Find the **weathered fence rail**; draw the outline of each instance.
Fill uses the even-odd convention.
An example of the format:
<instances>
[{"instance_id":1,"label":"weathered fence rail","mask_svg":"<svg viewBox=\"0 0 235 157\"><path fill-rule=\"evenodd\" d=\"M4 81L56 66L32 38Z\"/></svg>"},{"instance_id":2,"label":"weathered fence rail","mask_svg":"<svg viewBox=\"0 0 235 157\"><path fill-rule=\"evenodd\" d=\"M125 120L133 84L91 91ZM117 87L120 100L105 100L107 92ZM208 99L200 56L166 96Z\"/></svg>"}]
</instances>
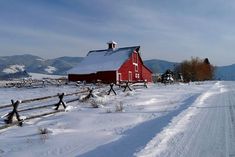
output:
<instances>
[{"instance_id":1,"label":"weathered fence rail","mask_svg":"<svg viewBox=\"0 0 235 157\"><path fill-rule=\"evenodd\" d=\"M23 122L23 121L41 117L53 114L60 112L65 111L66 107L67 107L66 104L80 100L78 96L82 94L87 94L84 99L88 99L92 97L95 97L93 93L95 88L96 89L102 89L102 88L106 90L108 88L103 88L108 86L99 86L101 85L92 88L89 88L89 87L76 92L66 94L64 93L59 93L55 95L40 97L23 100L22 101L18 100L14 101L15 100L11 100L12 104L4 105L0 106L0 109L7 109L13 106L13 110L1 117L6 119L4 120L6 124L2 126L0 126L0 130L3 129L16 125L18 125L22 126ZM110 89L105 93L109 96L112 91L115 95L117 95L116 91L122 90L123 92L127 91L127 89L132 92L132 88L130 88L136 84L134 83L124 82L126 83L116 85L120 87L118 89L114 89L114 84L110 84ZM32 114L23 119L20 119L20 117L19 113L35 110L44 109L48 108L50 107L54 107L54 110L49 112L33 115ZM30 104L32 105L33 102L38 102L43 100L52 99L58 97L60 101L54 102L49 103L51 104L33 104L34 106L29 106ZM66 97L72 96L75 95L78 97L64 101L65 96ZM147 88L147 86L146 82L141 83L135 85L139 86L143 86ZM13 121L13 116L16 115L17 121ZM64 109L59 109L59 108L62 104L63 108ZM53 99L53 102L57 100ZM27 104L25 105L20 105L22 104ZM47 103L49 102L44 102Z\"/></svg>"},{"instance_id":2,"label":"weathered fence rail","mask_svg":"<svg viewBox=\"0 0 235 157\"><path fill-rule=\"evenodd\" d=\"M42 97L35 98L23 100L22 99L21 104L26 103L28 103L36 101L44 100L52 98L58 97L58 94L54 95ZM83 91L76 92L67 94L63 95L65 96L69 96L83 93L87 92L90 90L85 90ZM12 107L12 104L8 104L6 105L2 105L1 104L0 109Z\"/></svg>"},{"instance_id":3,"label":"weathered fence rail","mask_svg":"<svg viewBox=\"0 0 235 157\"><path fill-rule=\"evenodd\" d=\"M66 105L67 104L79 100L79 98L75 98L65 101L63 100L65 96L79 95L87 93L89 93L88 96L90 93L90 89L85 89L87 90L84 90L67 94L62 93L55 95L48 96L36 98L28 99L20 101L18 100L14 102L14 100L10 100L12 101L12 104L6 105L1 106L0 110L1 109L12 107L13 107L13 110L10 112L2 116L2 118L5 118L4 121L6 124L2 126L0 126L0 130L6 128L16 125L22 125L22 123L23 121L35 118L42 117L48 115L54 114L60 112L65 111ZM37 101L44 100L52 98L56 98L54 97L59 97L59 101L57 103L53 103L45 105L41 105L33 107L31 107L23 106L27 108L19 109L18 109L20 106L20 104L29 103ZM44 109L49 107L55 107L54 110L54 111L44 113L36 115L31 115L27 117L24 119L20 119L20 117L19 113L27 111L37 110L38 109ZM16 115L17 121L14 121L13 123L13 116ZM59 109L59 108L61 104L63 105L64 109Z\"/></svg>"}]
</instances>

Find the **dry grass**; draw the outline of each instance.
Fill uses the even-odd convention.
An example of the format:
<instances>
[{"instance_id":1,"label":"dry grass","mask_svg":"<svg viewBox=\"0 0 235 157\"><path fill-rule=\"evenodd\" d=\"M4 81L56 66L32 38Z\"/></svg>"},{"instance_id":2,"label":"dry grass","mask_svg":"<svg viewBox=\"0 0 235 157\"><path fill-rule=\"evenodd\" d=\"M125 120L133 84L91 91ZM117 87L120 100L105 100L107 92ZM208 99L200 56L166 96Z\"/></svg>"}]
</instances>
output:
<instances>
[{"instance_id":1,"label":"dry grass","mask_svg":"<svg viewBox=\"0 0 235 157\"><path fill-rule=\"evenodd\" d=\"M99 106L97 102L97 100L96 102L93 98L92 100L91 98L90 103L93 108L99 108Z\"/></svg>"},{"instance_id":2,"label":"dry grass","mask_svg":"<svg viewBox=\"0 0 235 157\"><path fill-rule=\"evenodd\" d=\"M51 131L49 129L45 128L38 128L39 136L40 134L40 139L44 142L48 139L49 135L50 132L51 134Z\"/></svg>"},{"instance_id":3,"label":"dry grass","mask_svg":"<svg viewBox=\"0 0 235 157\"><path fill-rule=\"evenodd\" d=\"M115 112L123 112L124 111L124 107L122 102L119 102L119 104L116 104L116 108Z\"/></svg>"},{"instance_id":4,"label":"dry grass","mask_svg":"<svg viewBox=\"0 0 235 157\"><path fill-rule=\"evenodd\" d=\"M109 107L106 111L106 113L112 113L112 111Z\"/></svg>"}]
</instances>

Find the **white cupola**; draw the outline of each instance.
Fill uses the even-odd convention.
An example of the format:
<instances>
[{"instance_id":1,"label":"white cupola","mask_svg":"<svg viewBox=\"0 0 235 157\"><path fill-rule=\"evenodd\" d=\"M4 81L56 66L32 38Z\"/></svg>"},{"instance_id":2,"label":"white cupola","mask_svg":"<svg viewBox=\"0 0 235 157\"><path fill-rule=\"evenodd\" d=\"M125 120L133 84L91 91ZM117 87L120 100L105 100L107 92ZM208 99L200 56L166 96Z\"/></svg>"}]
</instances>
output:
<instances>
[{"instance_id":1,"label":"white cupola","mask_svg":"<svg viewBox=\"0 0 235 157\"><path fill-rule=\"evenodd\" d=\"M114 41L110 41L106 43L108 44L108 49L115 49L117 45L118 44Z\"/></svg>"}]
</instances>

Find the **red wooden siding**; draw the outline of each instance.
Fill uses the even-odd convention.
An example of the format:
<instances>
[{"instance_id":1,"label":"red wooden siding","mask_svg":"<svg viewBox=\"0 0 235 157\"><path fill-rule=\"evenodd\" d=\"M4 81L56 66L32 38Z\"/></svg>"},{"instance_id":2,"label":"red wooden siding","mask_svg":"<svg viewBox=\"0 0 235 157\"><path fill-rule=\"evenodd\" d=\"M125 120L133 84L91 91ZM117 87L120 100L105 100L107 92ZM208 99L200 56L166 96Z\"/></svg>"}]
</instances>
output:
<instances>
[{"instance_id":1,"label":"red wooden siding","mask_svg":"<svg viewBox=\"0 0 235 157\"><path fill-rule=\"evenodd\" d=\"M144 66L142 61L139 55L139 53L133 52L129 59L119 68L118 73L119 74L121 74L121 80L118 79L118 81L130 81L134 82L146 80L149 82L152 82L152 74L150 70L149 70ZM132 80L129 80L130 76L129 76L131 72L132 78L131 76Z\"/></svg>"},{"instance_id":2,"label":"red wooden siding","mask_svg":"<svg viewBox=\"0 0 235 157\"><path fill-rule=\"evenodd\" d=\"M95 74L96 73L92 74L70 74L68 75L68 79L71 81L80 81L93 82L97 82L95 81L100 80L104 83L116 83L116 71L100 71L102 72L98 72Z\"/></svg>"},{"instance_id":3,"label":"red wooden siding","mask_svg":"<svg viewBox=\"0 0 235 157\"><path fill-rule=\"evenodd\" d=\"M104 83L116 83L120 81L126 81L135 82L147 80L147 82L152 82L152 73L148 68L143 65L143 62L139 54L140 53L138 53L134 51L130 56L121 66L117 71L101 71L96 73L90 74L70 74L68 75L68 79L71 81L83 81L85 80L87 82L97 82L95 81L100 80Z\"/></svg>"},{"instance_id":4,"label":"red wooden siding","mask_svg":"<svg viewBox=\"0 0 235 157\"><path fill-rule=\"evenodd\" d=\"M152 82L152 72L143 65L142 68L142 72L143 80L147 80L147 82Z\"/></svg>"}]
</instances>

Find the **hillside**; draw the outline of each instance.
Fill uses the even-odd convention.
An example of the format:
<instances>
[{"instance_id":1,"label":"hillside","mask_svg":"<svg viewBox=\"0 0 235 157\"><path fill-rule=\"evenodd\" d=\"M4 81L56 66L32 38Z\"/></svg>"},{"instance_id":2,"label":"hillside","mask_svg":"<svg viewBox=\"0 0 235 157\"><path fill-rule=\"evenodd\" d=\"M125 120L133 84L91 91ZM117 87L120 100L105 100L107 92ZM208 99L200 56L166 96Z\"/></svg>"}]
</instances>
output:
<instances>
[{"instance_id":1,"label":"hillside","mask_svg":"<svg viewBox=\"0 0 235 157\"><path fill-rule=\"evenodd\" d=\"M215 79L220 80L235 80L235 64L227 66L224 66L216 67L215 74Z\"/></svg>"},{"instance_id":2,"label":"hillside","mask_svg":"<svg viewBox=\"0 0 235 157\"><path fill-rule=\"evenodd\" d=\"M32 55L24 54L26 55L20 55L8 56L0 57L0 79L5 79L13 77L14 78L27 77L29 72L30 73L36 73L56 75L62 75L66 74L67 71L79 63L84 58L82 57L68 57L66 56L53 59L44 59L40 57ZM152 60L145 60L144 63L153 73L163 73L168 69L174 70L175 65L176 67L179 63L155 59L150 59ZM216 67L215 75L215 79L220 80L235 80L235 64L232 64L234 65Z\"/></svg>"},{"instance_id":3,"label":"hillside","mask_svg":"<svg viewBox=\"0 0 235 157\"><path fill-rule=\"evenodd\" d=\"M8 56L0 57L0 78L3 79L9 78L11 76L15 76L12 78L27 77L27 75L21 75L24 74L31 73L52 74L60 74L58 75L66 74L67 69L68 70L74 66L82 60L82 57L63 57L52 59L44 59L40 57L32 55L24 54L26 55L20 55Z\"/></svg>"},{"instance_id":4,"label":"hillside","mask_svg":"<svg viewBox=\"0 0 235 157\"><path fill-rule=\"evenodd\" d=\"M144 63L150 70L152 70L153 73L163 73L168 69L169 69L173 70L175 66L176 66L180 63L166 61L162 60L154 59L150 60L145 60Z\"/></svg>"}]
</instances>

